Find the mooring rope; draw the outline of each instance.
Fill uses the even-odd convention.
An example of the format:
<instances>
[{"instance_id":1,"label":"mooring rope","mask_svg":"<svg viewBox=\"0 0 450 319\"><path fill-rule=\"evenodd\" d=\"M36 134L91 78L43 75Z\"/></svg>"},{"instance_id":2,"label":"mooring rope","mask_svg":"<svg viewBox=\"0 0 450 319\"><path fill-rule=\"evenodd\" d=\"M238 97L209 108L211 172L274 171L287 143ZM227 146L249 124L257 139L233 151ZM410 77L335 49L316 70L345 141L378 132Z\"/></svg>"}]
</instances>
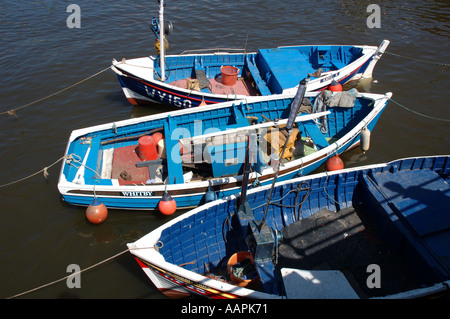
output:
<instances>
[{"instance_id":1,"label":"mooring rope","mask_svg":"<svg viewBox=\"0 0 450 319\"><path fill-rule=\"evenodd\" d=\"M7 114L11 116L16 116L16 111L35 104L42 101L54 96L65 91L74 87L98 75L106 71L106 70L110 69L110 65L108 67L86 78L60 90L51 94L41 98L34 101L21 106L4 112L1 112L0 115Z\"/></svg>"},{"instance_id":2,"label":"mooring rope","mask_svg":"<svg viewBox=\"0 0 450 319\"><path fill-rule=\"evenodd\" d=\"M66 280L70 277L73 277L89 270L99 266L123 254L129 251L131 249L127 249L123 251L106 259L86 268L59 279L29 290L9 297L5 299L13 299L30 293L41 289L55 284L62 281Z\"/></svg>"},{"instance_id":3,"label":"mooring rope","mask_svg":"<svg viewBox=\"0 0 450 319\"><path fill-rule=\"evenodd\" d=\"M384 53L400 57L405 58L411 60L427 63L431 64L438 65L446 67L448 67L450 64L437 62L429 61L421 59L411 57L395 53L389 51L385 51Z\"/></svg>"},{"instance_id":4,"label":"mooring rope","mask_svg":"<svg viewBox=\"0 0 450 319\"><path fill-rule=\"evenodd\" d=\"M159 248L158 243L153 247L138 247L128 248L123 251L116 254L88 267L61 278L34 288L17 294L6 298L7 299L13 299L33 292L55 284L68 279L68 278L73 277L80 274L102 265L128 252L132 250L145 249L152 249L159 250Z\"/></svg>"},{"instance_id":5,"label":"mooring rope","mask_svg":"<svg viewBox=\"0 0 450 319\"><path fill-rule=\"evenodd\" d=\"M72 165L73 166L77 169L81 166L83 166L88 169L95 173L96 175L100 177L100 175L93 169L82 163L81 159L78 155L74 154L68 154L70 155L65 155L50 165L36 172L12 182L10 182L6 184L0 185L0 189L1 188L15 184L35 176L39 174L39 173L43 173L45 178L49 177L48 169L55 165L59 162L64 159L66 160L68 165ZM80 165L78 168L74 163L76 163Z\"/></svg>"},{"instance_id":6,"label":"mooring rope","mask_svg":"<svg viewBox=\"0 0 450 319\"><path fill-rule=\"evenodd\" d=\"M427 118L435 120L440 121L450 122L450 119L444 119L431 116L423 114L408 108L398 102L397 102L391 98L390 101L394 102L394 103L403 108L417 115Z\"/></svg>"},{"instance_id":7,"label":"mooring rope","mask_svg":"<svg viewBox=\"0 0 450 319\"><path fill-rule=\"evenodd\" d=\"M0 185L0 189L1 188L12 185L25 180L34 176L38 175L39 173L43 173L45 178L49 177L48 176L48 169L55 165L62 160L68 158L68 156L64 156L62 157L50 165L34 173L22 178L12 182L6 184Z\"/></svg>"}]
</instances>

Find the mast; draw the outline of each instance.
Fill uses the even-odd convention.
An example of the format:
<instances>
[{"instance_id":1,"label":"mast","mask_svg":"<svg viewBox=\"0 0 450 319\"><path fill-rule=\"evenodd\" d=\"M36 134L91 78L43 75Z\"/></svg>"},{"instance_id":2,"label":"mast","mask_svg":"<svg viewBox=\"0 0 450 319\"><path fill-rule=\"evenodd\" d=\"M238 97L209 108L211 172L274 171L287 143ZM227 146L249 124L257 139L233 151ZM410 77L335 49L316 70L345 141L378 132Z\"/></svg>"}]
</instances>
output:
<instances>
[{"instance_id":1,"label":"mast","mask_svg":"<svg viewBox=\"0 0 450 319\"><path fill-rule=\"evenodd\" d=\"M164 56L165 52L164 33L164 0L159 0L160 6L159 18L160 44L160 60L161 78L162 83L166 80L165 75L165 60Z\"/></svg>"}]
</instances>

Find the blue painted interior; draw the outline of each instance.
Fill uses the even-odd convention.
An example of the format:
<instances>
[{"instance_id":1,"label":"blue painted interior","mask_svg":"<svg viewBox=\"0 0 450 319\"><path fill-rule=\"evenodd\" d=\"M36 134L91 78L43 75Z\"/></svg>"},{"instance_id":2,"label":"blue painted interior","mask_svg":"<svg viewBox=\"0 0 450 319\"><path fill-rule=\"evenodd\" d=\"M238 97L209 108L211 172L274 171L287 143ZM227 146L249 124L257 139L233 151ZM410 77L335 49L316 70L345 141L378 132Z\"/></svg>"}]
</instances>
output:
<instances>
[{"instance_id":1,"label":"blue painted interior","mask_svg":"<svg viewBox=\"0 0 450 319\"><path fill-rule=\"evenodd\" d=\"M339 69L352 62L362 56L362 49L349 46L294 46L281 48L261 49L257 53L238 54L166 56L166 69L167 83L187 78L195 78L195 70L204 70L207 78L215 78L221 74L220 69L224 64L240 68L239 76L244 76L249 73L253 78L259 90L262 95L280 94L285 89L297 86L302 79L320 68L325 72ZM159 59L154 67L157 79L161 73ZM209 92L207 88L202 91Z\"/></svg>"},{"instance_id":2,"label":"blue painted interior","mask_svg":"<svg viewBox=\"0 0 450 319\"><path fill-rule=\"evenodd\" d=\"M386 167L349 172L311 179L308 183L295 183L274 187L272 201L282 203L285 207L270 205L266 221L267 225L279 231L301 218L307 218L324 208L334 211L355 205L362 200L368 200L363 206L370 209L371 213L378 222L380 232L385 234L385 241L392 246L402 245L399 251L403 252L413 260L410 264L413 271L426 280L437 281L450 278L450 233L448 209L441 209L442 197L437 203L427 200L428 209L425 213L421 208L424 203L412 204L410 208L416 210L400 214L377 207L384 202L378 198L370 199L382 195L375 187L382 179L385 183L398 181L395 172L400 171L402 177L408 176L409 188L418 188L422 191L445 187L445 196L448 196L448 178L450 171L450 158L445 157L420 158L395 161ZM201 274L209 273L216 268L222 267L233 253L247 249L237 218L237 200L232 200L202 210L198 213L162 231L160 241L164 244L160 251L166 261ZM269 190L249 194L248 202L253 211L256 220L262 219ZM268 291L275 291L280 281L279 277L262 276L266 287L273 285ZM308 190L309 195L301 207L300 213L293 208L289 208L305 195ZM422 222L415 224L415 213ZM293 191L298 187L302 188L298 195ZM412 200L418 194L409 194ZM448 200L444 198L444 204L448 204ZM410 225L414 230L411 235ZM438 209L434 211L435 203Z\"/></svg>"},{"instance_id":3,"label":"blue painted interior","mask_svg":"<svg viewBox=\"0 0 450 319\"><path fill-rule=\"evenodd\" d=\"M113 128L91 133L86 136L93 139L90 144L85 144L85 137L76 140L69 145L68 154L77 154L82 162L89 146L91 150L86 164L90 169L86 170L86 184L111 184L110 180L100 180L92 170L100 174L101 170L101 161L99 157L104 149L138 144L138 137L125 141L104 144L100 143L119 138L136 136L157 128L164 128L163 132L166 139L166 149L171 155L168 160L169 183L183 183L183 172L180 165L181 161L178 146L178 139L196 136L215 131L248 126L247 116L256 117L258 122L265 121L262 114L273 120L288 117L292 99L285 98L275 100L245 104L241 103L225 108L210 109L204 111L188 113L180 115L171 115L166 118L151 120L123 127ZM346 133L372 110L372 99L357 99L353 108L344 108L338 107L330 108L331 113L327 122L328 131L324 136L319 132L317 127L311 120L304 125L300 124L299 129L303 136L310 136L320 149L328 145L326 138L340 138ZM242 161L231 170L224 167L215 166L216 177L226 174L238 173L242 170ZM72 181L75 176L78 166L66 165L64 171L67 180ZM235 144L232 146L228 145L223 151L236 153L244 146Z\"/></svg>"}]
</instances>

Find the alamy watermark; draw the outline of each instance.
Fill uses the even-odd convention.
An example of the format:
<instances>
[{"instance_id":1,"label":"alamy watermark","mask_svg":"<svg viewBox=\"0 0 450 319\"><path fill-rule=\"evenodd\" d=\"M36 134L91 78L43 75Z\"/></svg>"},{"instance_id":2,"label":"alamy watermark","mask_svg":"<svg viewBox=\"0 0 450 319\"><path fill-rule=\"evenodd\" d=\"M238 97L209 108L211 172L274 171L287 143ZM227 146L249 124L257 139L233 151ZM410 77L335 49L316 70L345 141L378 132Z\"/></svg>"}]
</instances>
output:
<instances>
[{"instance_id":1,"label":"alamy watermark","mask_svg":"<svg viewBox=\"0 0 450 319\"><path fill-rule=\"evenodd\" d=\"M381 28L381 9L379 5L375 4L369 4L367 7L366 12L371 14L366 18L366 23L367 27L371 29L376 28ZM66 11L67 13L71 13L67 18L66 23L67 27L71 29L76 28L81 28L81 9L79 5L75 4L68 4Z\"/></svg>"},{"instance_id":2,"label":"alamy watermark","mask_svg":"<svg viewBox=\"0 0 450 319\"><path fill-rule=\"evenodd\" d=\"M369 273L366 282L367 287L371 289L374 288L381 288L381 269L379 265L375 264L371 264L366 267L366 272ZM71 289L76 288L81 288L81 269L79 265L75 264L70 264L67 268L67 272L72 274L67 277L66 283L67 287Z\"/></svg>"},{"instance_id":3,"label":"alamy watermark","mask_svg":"<svg viewBox=\"0 0 450 319\"><path fill-rule=\"evenodd\" d=\"M368 4L366 11L367 13L371 13L368 17L366 21L367 27L372 29L373 28L381 28L381 10L379 5L375 4L370 4L369 6Z\"/></svg>"},{"instance_id":4,"label":"alamy watermark","mask_svg":"<svg viewBox=\"0 0 450 319\"><path fill-rule=\"evenodd\" d=\"M75 4L71 4L67 6L66 12L71 13L67 18L66 23L67 27L71 29L76 28L81 28L81 9L79 5Z\"/></svg>"},{"instance_id":5,"label":"alamy watermark","mask_svg":"<svg viewBox=\"0 0 450 319\"><path fill-rule=\"evenodd\" d=\"M71 264L67 266L66 272L73 273L67 277L66 283L67 287L71 289L76 288L81 288L81 269L79 265L75 264Z\"/></svg>"}]
</instances>

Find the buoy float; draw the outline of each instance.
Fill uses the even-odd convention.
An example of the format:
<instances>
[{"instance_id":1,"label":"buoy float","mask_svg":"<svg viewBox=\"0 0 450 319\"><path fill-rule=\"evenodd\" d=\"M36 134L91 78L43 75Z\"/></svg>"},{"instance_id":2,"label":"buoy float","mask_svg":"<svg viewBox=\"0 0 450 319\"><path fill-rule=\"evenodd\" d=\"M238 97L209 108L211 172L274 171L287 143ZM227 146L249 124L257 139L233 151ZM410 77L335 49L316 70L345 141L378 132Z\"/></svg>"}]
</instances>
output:
<instances>
[{"instance_id":1,"label":"buoy float","mask_svg":"<svg viewBox=\"0 0 450 319\"><path fill-rule=\"evenodd\" d=\"M327 171L331 171L340 170L344 168L344 164L340 157L336 154L328 159L326 162L326 167L325 167Z\"/></svg>"},{"instance_id":2,"label":"buoy float","mask_svg":"<svg viewBox=\"0 0 450 319\"><path fill-rule=\"evenodd\" d=\"M370 135L371 133L369 129L368 129L366 125L361 131L360 138L360 147L364 154L367 150L369 150L370 144Z\"/></svg>"},{"instance_id":3,"label":"buoy float","mask_svg":"<svg viewBox=\"0 0 450 319\"><path fill-rule=\"evenodd\" d=\"M99 224L105 221L107 217L108 213L106 206L95 198L94 199L91 204L87 207L86 212L86 217L90 222L95 224Z\"/></svg>"},{"instance_id":4,"label":"buoy float","mask_svg":"<svg viewBox=\"0 0 450 319\"><path fill-rule=\"evenodd\" d=\"M333 92L341 92L342 90L342 85L336 81L334 79L328 87L328 91L329 90Z\"/></svg>"},{"instance_id":5,"label":"buoy float","mask_svg":"<svg viewBox=\"0 0 450 319\"><path fill-rule=\"evenodd\" d=\"M177 207L176 202L166 190L158 205L158 208L162 214L166 215L170 215L174 213L175 212Z\"/></svg>"}]
</instances>

